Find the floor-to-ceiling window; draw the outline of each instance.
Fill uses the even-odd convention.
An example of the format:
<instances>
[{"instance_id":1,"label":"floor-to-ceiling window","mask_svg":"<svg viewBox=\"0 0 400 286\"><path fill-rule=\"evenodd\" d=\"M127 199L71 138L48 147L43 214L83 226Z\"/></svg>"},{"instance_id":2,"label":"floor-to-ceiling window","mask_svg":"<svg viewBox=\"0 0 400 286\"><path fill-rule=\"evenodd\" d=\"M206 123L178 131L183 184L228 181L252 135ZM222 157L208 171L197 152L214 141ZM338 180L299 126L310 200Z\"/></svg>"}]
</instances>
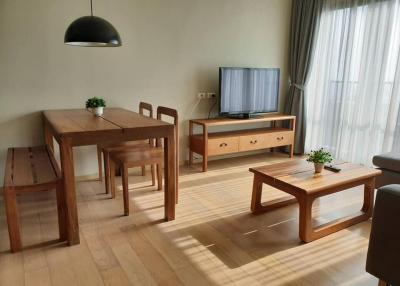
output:
<instances>
[{"instance_id":1,"label":"floor-to-ceiling window","mask_svg":"<svg viewBox=\"0 0 400 286\"><path fill-rule=\"evenodd\" d=\"M324 147L330 150L336 158L359 163L370 165L373 155L393 150L400 151L400 36L400 0L350 1L336 0L327 0L325 4L321 18L317 38L315 54L312 66L310 79L307 85L307 124L306 147L307 151L320 147Z\"/></svg>"}]
</instances>

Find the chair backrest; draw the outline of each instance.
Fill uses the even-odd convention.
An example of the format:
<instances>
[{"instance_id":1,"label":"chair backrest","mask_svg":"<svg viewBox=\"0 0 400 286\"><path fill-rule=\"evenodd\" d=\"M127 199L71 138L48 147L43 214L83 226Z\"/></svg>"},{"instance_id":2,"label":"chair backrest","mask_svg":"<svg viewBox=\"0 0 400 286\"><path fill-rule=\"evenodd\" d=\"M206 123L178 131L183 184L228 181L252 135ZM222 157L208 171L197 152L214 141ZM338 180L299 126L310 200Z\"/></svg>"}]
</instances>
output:
<instances>
[{"instance_id":1,"label":"chair backrest","mask_svg":"<svg viewBox=\"0 0 400 286\"><path fill-rule=\"evenodd\" d=\"M139 105L139 114L153 118L153 108L151 104L143 102L140 102ZM150 114L146 115L144 113L145 109Z\"/></svg>"},{"instance_id":2,"label":"chair backrest","mask_svg":"<svg viewBox=\"0 0 400 286\"><path fill-rule=\"evenodd\" d=\"M158 106L157 111L157 118L158 120L162 120L162 117L165 116L171 117L173 119L173 123L175 126L176 147L177 146L179 145L178 139L179 140L178 121L178 114L177 110L166 107L160 106Z\"/></svg>"},{"instance_id":3,"label":"chair backrest","mask_svg":"<svg viewBox=\"0 0 400 286\"><path fill-rule=\"evenodd\" d=\"M143 102L140 102L139 105L139 114L140 114L147 117L153 118L153 106L151 104ZM155 139L149 139L149 143L151 146L155 146L156 144L156 143ZM145 114L144 111L148 111L148 115Z\"/></svg>"},{"instance_id":4,"label":"chair backrest","mask_svg":"<svg viewBox=\"0 0 400 286\"><path fill-rule=\"evenodd\" d=\"M157 111L157 119L161 121L163 116L167 116L173 118L173 123L175 126L175 143L176 149L175 147L176 155L176 171L177 177L176 175L177 179L179 175L179 139L178 118L178 114L177 110L166 107L160 106L158 106ZM178 182L175 183L178 184Z\"/></svg>"},{"instance_id":5,"label":"chair backrest","mask_svg":"<svg viewBox=\"0 0 400 286\"><path fill-rule=\"evenodd\" d=\"M160 106L158 106L157 111L157 119L160 120L161 120L163 115L168 116L174 119L174 123L173 123L176 127L178 124L178 115L177 110L166 107Z\"/></svg>"}]
</instances>

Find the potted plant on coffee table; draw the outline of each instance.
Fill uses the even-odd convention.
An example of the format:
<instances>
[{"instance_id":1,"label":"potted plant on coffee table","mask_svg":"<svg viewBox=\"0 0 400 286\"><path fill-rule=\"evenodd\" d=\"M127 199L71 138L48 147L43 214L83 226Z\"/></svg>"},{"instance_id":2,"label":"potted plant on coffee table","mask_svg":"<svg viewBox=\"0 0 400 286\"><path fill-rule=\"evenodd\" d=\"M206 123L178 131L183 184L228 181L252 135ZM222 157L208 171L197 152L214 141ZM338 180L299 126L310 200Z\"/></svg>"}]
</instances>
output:
<instances>
[{"instance_id":1,"label":"potted plant on coffee table","mask_svg":"<svg viewBox=\"0 0 400 286\"><path fill-rule=\"evenodd\" d=\"M86 102L86 108L90 110L92 112L97 116L101 116L103 114L103 110L106 105L105 100L101 98L95 97L91 98L89 98Z\"/></svg>"},{"instance_id":2,"label":"potted plant on coffee table","mask_svg":"<svg viewBox=\"0 0 400 286\"><path fill-rule=\"evenodd\" d=\"M308 156L307 161L310 162L314 163L315 173L321 173L323 168L326 163L331 163L333 159L331 154L323 148L320 148L320 149L312 151L308 154Z\"/></svg>"}]
</instances>

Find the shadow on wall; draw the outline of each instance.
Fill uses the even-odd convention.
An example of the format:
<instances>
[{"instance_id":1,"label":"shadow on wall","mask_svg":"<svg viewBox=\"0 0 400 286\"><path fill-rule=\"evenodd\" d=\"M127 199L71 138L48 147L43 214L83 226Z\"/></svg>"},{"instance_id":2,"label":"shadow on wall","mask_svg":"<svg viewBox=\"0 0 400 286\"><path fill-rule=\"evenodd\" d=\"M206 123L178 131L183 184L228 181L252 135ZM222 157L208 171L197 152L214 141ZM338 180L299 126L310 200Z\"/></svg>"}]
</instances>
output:
<instances>
[{"instance_id":1,"label":"shadow on wall","mask_svg":"<svg viewBox=\"0 0 400 286\"><path fill-rule=\"evenodd\" d=\"M11 147L23 147L30 146L39 145L43 144L42 113L40 112L32 112L34 113L22 114L20 115L1 122L0 123L0 181L2 186L3 184L4 168L6 159L7 149Z\"/></svg>"}]
</instances>

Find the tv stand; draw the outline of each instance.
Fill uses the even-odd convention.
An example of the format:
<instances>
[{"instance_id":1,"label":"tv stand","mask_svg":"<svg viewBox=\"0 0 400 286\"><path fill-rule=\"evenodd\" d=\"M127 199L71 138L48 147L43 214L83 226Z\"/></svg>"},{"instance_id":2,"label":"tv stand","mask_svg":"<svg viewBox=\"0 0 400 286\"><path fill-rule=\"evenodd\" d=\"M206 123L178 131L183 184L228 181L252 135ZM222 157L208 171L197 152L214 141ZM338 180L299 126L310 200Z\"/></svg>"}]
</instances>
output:
<instances>
[{"instance_id":1,"label":"tv stand","mask_svg":"<svg viewBox=\"0 0 400 286\"><path fill-rule=\"evenodd\" d=\"M238 153L241 152L266 149L282 146L290 146L289 151L289 156L293 158L294 137L296 117L291 115L275 114L269 114L265 115L260 115L250 120L243 118L194 119L189 121L189 165L193 164L193 152L203 156L203 172L207 171L208 165L208 157L213 156ZM218 126L226 126L250 124L260 122L270 123L271 127L220 132L209 132L210 128ZM290 128L278 128L276 123L280 121L290 121ZM201 125L203 130L202 134L194 134L194 125Z\"/></svg>"}]
</instances>

